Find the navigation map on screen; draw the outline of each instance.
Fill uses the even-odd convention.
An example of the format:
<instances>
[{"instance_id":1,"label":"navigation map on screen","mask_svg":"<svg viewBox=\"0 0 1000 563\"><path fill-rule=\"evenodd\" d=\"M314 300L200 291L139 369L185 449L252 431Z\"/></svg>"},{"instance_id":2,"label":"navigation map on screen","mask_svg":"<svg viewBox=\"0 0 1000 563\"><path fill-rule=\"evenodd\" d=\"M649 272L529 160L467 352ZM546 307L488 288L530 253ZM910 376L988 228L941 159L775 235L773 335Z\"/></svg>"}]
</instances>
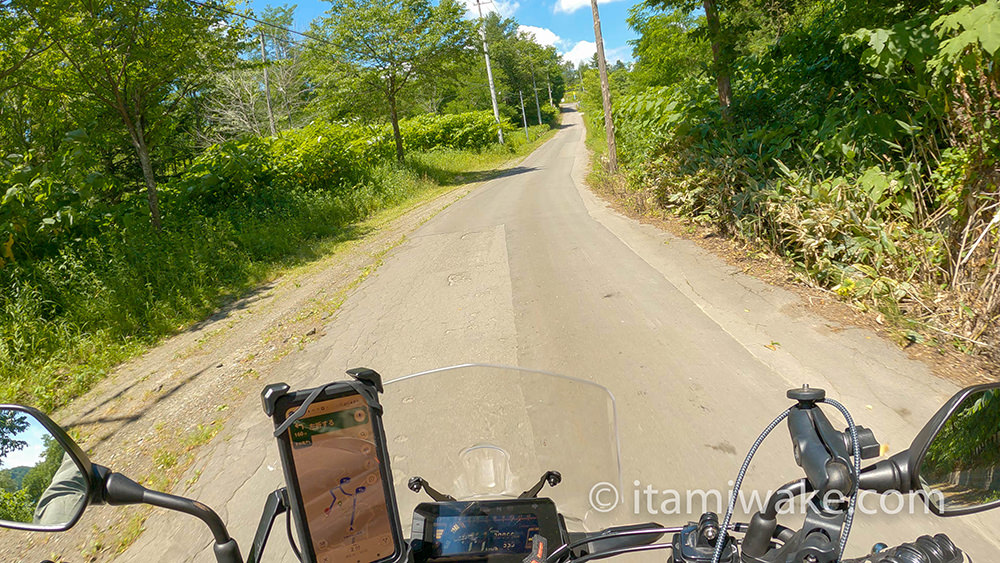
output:
<instances>
[{"instance_id":1,"label":"navigation map on screen","mask_svg":"<svg viewBox=\"0 0 1000 563\"><path fill-rule=\"evenodd\" d=\"M390 517L387 507L369 409L364 399L356 394L350 396L315 402L308 407L304 416L290 427L292 454L309 533L318 563L370 563L392 556L394 549ZM297 407L287 409L286 417L295 411Z\"/></svg>"}]
</instances>

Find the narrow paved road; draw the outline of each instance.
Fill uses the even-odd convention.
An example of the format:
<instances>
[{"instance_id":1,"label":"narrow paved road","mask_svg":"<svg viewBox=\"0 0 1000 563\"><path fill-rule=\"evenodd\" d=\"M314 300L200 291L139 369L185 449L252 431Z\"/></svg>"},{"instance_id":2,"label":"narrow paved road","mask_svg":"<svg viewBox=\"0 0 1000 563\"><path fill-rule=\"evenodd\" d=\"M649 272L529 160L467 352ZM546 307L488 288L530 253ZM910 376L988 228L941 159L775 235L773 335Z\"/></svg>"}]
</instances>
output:
<instances>
[{"instance_id":1,"label":"narrow paved road","mask_svg":"<svg viewBox=\"0 0 1000 563\"><path fill-rule=\"evenodd\" d=\"M906 447L924 422L957 389L870 332L835 324L807 313L796 295L744 276L689 243L617 215L583 187L587 158L580 115L571 111L557 136L500 179L492 180L422 226L384 260L384 265L350 295L322 338L283 360L284 380L297 388L341 378L344 369L364 364L388 377L463 362L509 364L568 374L605 384L616 396L620 423L624 497L631 503L634 482L657 489L727 489L757 433L786 406L785 389L808 382L842 401L895 452ZM246 552L266 493L281 484L281 473L269 423L251 398L246 409L195 466L203 471L191 494L220 511ZM848 555L860 556L877 540L892 544L915 539L920 534L945 531L979 561L995 560L1000 550L998 514L943 520L927 515L858 515ZM206 530L185 516L157 512L146 524L147 531L120 559L124 561L213 561ZM787 432L780 427L758 454L744 487L765 491L802 475L792 460ZM292 561L280 527L276 527L266 560ZM641 506L635 520L673 524L688 517L650 515ZM430 412L414 425L433 425L441 413Z\"/></svg>"}]
</instances>

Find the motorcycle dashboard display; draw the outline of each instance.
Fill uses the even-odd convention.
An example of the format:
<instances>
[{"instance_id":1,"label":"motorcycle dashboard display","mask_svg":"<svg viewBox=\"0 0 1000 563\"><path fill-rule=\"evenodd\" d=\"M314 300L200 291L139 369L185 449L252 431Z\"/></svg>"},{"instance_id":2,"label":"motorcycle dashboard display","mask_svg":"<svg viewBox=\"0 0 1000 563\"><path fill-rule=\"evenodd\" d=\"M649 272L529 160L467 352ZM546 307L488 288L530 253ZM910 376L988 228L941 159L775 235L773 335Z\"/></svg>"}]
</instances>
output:
<instances>
[{"instance_id":1,"label":"motorcycle dashboard display","mask_svg":"<svg viewBox=\"0 0 1000 563\"><path fill-rule=\"evenodd\" d=\"M421 503L414 511L411 539L415 563L456 563L462 561L487 561L491 563L520 563L531 550L533 537L537 534L547 539L550 544L558 542L561 534L555 506L550 499L512 499L503 500Z\"/></svg>"}]
</instances>

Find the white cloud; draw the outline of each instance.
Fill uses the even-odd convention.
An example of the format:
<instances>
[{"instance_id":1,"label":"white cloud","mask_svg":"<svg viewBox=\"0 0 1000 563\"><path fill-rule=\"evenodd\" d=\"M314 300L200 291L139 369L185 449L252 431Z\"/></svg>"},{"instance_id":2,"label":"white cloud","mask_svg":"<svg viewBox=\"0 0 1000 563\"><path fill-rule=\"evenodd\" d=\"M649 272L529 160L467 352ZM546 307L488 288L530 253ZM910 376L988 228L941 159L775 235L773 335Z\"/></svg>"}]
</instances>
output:
<instances>
[{"instance_id":1,"label":"white cloud","mask_svg":"<svg viewBox=\"0 0 1000 563\"><path fill-rule=\"evenodd\" d=\"M41 461L45 453L43 445L40 439L36 442L31 442L24 448L20 450L8 453L6 457L2 460L4 468L25 467L33 467ZM27 438L22 435L21 438Z\"/></svg>"},{"instance_id":2,"label":"white cloud","mask_svg":"<svg viewBox=\"0 0 1000 563\"><path fill-rule=\"evenodd\" d=\"M579 9L586 7L590 7L591 3L590 0L557 0L554 9L554 13L572 13ZM606 4L620 0L598 0L598 4Z\"/></svg>"},{"instance_id":3,"label":"white cloud","mask_svg":"<svg viewBox=\"0 0 1000 563\"><path fill-rule=\"evenodd\" d=\"M488 0L478 0L482 5L482 13L485 14L493 12L499 13L500 16L505 18L510 17L520 8L520 3L516 0L493 0L492 2ZM467 15L471 17L478 17L479 13L479 7L477 7L477 0L463 0L467 10Z\"/></svg>"},{"instance_id":4,"label":"white cloud","mask_svg":"<svg viewBox=\"0 0 1000 563\"><path fill-rule=\"evenodd\" d=\"M533 36L536 43L543 46L551 46L556 45L562 42L562 39L552 31L546 28L526 25L521 25L517 28L519 32L528 34Z\"/></svg>"},{"instance_id":5,"label":"white cloud","mask_svg":"<svg viewBox=\"0 0 1000 563\"><path fill-rule=\"evenodd\" d=\"M623 46L615 48L606 49L606 59L610 65L620 60L625 63L633 62L632 55L632 50L630 46Z\"/></svg>"},{"instance_id":6,"label":"white cloud","mask_svg":"<svg viewBox=\"0 0 1000 563\"><path fill-rule=\"evenodd\" d=\"M571 49L561 54L563 60L572 62L576 66L583 62L590 62L596 52L596 43L588 41L578 41ZM606 59L609 65L614 64L619 60L626 63L632 62L631 49L628 45L605 50Z\"/></svg>"},{"instance_id":7,"label":"white cloud","mask_svg":"<svg viewBox=\"0 0 1000 563\"><path fill-rule=\"evenodd\" d=\"M589 61L596 52L596 43L588 41L579 41L568 51L562 54L563 59L571 62L575 65L578 65L582 62Z\"/></svg>"}]
</instances>

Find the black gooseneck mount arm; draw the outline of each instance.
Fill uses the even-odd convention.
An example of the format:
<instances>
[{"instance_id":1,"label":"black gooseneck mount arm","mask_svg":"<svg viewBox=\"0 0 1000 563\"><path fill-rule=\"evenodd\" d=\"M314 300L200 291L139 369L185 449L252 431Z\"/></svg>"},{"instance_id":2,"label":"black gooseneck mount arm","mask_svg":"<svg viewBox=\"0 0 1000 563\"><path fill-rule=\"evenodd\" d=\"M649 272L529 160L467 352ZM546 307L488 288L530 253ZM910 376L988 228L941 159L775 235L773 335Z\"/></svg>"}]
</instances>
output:
<instances>
[{"instance_id":1,"label":"black gooseneck mount arm","mask_svg":"<svg viewBox=\"0 0 1000 563\"><path fill-rule=\"evenodd\" d=\"M531 488L521 493L518 498L520 499L531 498L536 498L546 483L551 487L554 487L561 482L561 475L558 471L550 470L545 472L536 484Z\"/></svg>"},{"instance_id":2,"label":"black gooseneck mount arm","mask_svg":"<svg viewBox=\"0 0 1000 563\"><path fill-rule=\"evenodd\" d=\"M407 485L410 490L418 494L422 490L436 502L441 502L456 501L456 499L450 495L438 491L432 487L430 485L426 480L418 476L415 476L410 478Z\"/></svg>"},{"instance_id":3,"label":"black gooseneck mount arm","mask_svg":"<svg viewBox=\"0 0 1000 563\"><path fill-rule=\"evenodd\" d=\"M197 501L169 494L147 489L124 475L107 471L103 488L103 500L110 505L146 504L185 513L197 517L209 527L215 540L213 550L219 563L242 563L239 547L234 539L229 534L225 525L219 516L209 507Z\"/></svg>"},{"instance_id":4,"label":"black gooseneck mount arm","mask_svg":"<svg viewBox=\"0 0 1000 563\"><path fill-rule=\"evenodd\" d=\"M289 504L286 488L281 488L269 494L266 500L264 509L261 516L246 563L260 563L264 549L275 520L279 515L286 512L289 508Z\"/></svg>"}]
</instances>

